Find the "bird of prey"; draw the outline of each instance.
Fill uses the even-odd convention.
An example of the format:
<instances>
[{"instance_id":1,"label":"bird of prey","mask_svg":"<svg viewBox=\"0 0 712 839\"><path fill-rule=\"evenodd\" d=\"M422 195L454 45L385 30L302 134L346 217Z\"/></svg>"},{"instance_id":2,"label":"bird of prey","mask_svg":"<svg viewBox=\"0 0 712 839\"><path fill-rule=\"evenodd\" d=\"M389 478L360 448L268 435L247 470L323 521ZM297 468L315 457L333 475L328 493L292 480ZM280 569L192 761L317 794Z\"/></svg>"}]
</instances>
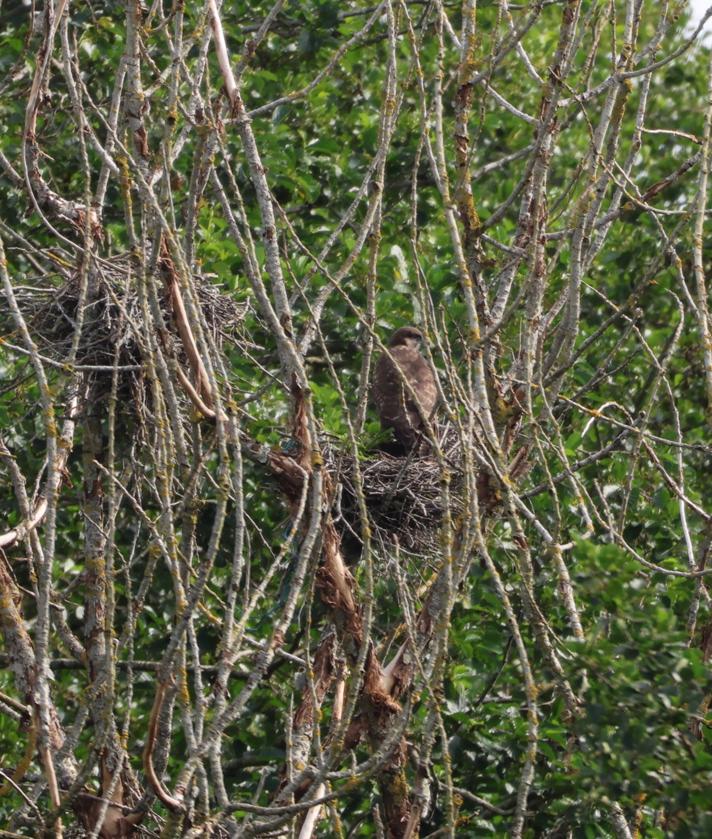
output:
<instances>
[{"instance_id":1,"label":"bird of prey","mask_svg":"<svg viewBox=\"0 0 712 839\"><path fill-rule=\"evenodd\" d=\"M438 396L434 369L419 350L423 339L422 333L414 327L408 326L395 331L388 344L389 356L383 353L376 362L373 386L373 398L383 429L392 429L401 453L413 450L424 452L428 449L424 433L423 417L430 418L436 405ZM417 400L417 405L413 396L404 385L403 376L409 384Z\"/></svg>"}]
</instances>

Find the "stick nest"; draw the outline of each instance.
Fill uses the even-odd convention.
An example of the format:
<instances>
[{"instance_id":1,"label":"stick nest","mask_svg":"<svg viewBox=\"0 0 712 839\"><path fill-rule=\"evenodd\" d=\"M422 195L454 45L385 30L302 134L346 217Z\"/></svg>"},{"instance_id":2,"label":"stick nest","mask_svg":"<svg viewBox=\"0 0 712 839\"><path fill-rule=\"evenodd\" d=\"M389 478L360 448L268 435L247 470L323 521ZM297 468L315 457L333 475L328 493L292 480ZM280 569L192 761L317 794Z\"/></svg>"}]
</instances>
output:
<instances>
[{"instance_id":1,"label":"stick nest","mask_svg":"<svg viewBox=\"0 0 712 839\"><path fill-rule=\"evenodd\" d=\"M398 457L380 451L359 461L362 489L374 543L385 551L392 551L396 545L411 554L421 556L437 551L439 543L439 525L445 512L442 469L434 455L412 453ZM336 499L335 519L346 538L350 537L362 543L354 456L334 447L325 447L326 463L341 487ZM441 449L445 456L450 478L448 507L451 515L456 516L462 507L462 477L460 449L455 428L442 427L439 434Z\"/></svg>"},{"instance_id":2,"label":"stick nest","mask_svg":"<svg viewBox=\"0 0 712 839\"><path fill-rule=\"evenodd\" d=\"M175 360L187 370L186 358L172 318L167 290L159 272L149 280L146 299L151 314L150 322L154 335L149 334L139 289L140 278L129 253L109 258L92 260L88 285L90 292L85 299L81 334L76 356L76 365L119 367L119 390L134 392L138 384L142 389L143 365L150 352L149 347L154 340L164 355ZM71 349L79 320L82 295L80 274L76 272L59 287L53 284L51 277L41 278L22 305L41 354L60 362L65 361ZM241 330L248 308L248 304L239 304L206 277L194 274L192 283L203 326L219 350L227 341L238 346L249 343ZM92 376L106 379L108 389L111 380L112 369L92 371ZM184 299L189 294L183 289Z\"/></svg>"}]
</instances>

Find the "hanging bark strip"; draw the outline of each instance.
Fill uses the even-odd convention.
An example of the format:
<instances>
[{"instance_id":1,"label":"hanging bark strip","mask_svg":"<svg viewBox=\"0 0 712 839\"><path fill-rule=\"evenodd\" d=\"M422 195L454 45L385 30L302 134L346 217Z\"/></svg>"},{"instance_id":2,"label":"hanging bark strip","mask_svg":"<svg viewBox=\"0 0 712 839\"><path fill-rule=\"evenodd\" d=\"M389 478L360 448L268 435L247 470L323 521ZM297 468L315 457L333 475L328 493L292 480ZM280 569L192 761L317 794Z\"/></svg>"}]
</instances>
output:
<instances>
[{"instance_id":1,"label":"hanging bark strip","mask_svg":"<svg viewBox=\"0 0 712 839\"><path fill-rule=\"evenodd\" d=\"M384 674L370 640L366 639L361 611L357 603L356 582L345 564L340 548L340 538L327 505L322 518L321 540L322 544L322 563L317 573L316 586L322 600L329 609L342 648L351 667L358 665L364 643L368 645L365 658L360 699L363 723L357 726L356 740L365 732L370 745L376 752L386 742L395 716L401 711L401 705L391 698L384 686ZM312 450L307 420L307 405L305 395L294 376L290 390L293 402L293 437L298 445L298 454L293 458L272 451L267 461L291 506L299 495L304 475L310 476L314 468L322 468L321 454ZM402 836L409 820L411 804L405 772L406 754L405 743L402 739L380 770L378 777L389 837L396 839ZM305 734L311 730L315 709L312 696L303 701L295 717L295 724ZM326 500L333 497L333 485L329 475L324 474L324 493ZM299 480L295 485L296 469L289 467L289 460L299 462ZM323 677L320 689L325 696L329 679Z\"/></svg>"},{"instance_id":2,"label":"hanging bark strip","mask_svg":"<svg viewBox=\"0 0 712 839\"><path fill-rule=\"evenodd\" d=\"M163 275L171 311L189 364L196 384L195 389L179 370L179 376L189 395L209 418L214 418L215 414L213 409L214 401L209 379L188 319L180 288L179 279L164 237L161 243L160 267Z\"/></svg>"},{"instance_id":3,"label":"hanging bark strip","mask_svg":"<svg viewBox=\"0 0 712 839\"><path fill-rule=\"evenodd\" d=\"M143 753L143 767L148 782L151 788L160 801L167 807L169 811L179 813L183 811L183 805L180 800L170 795L155 771L153 759L153 755L156 743L160 718L165 696L170 686L167 682L158 682L150 717L146 742Z\"/></svg>"}]
</instances>

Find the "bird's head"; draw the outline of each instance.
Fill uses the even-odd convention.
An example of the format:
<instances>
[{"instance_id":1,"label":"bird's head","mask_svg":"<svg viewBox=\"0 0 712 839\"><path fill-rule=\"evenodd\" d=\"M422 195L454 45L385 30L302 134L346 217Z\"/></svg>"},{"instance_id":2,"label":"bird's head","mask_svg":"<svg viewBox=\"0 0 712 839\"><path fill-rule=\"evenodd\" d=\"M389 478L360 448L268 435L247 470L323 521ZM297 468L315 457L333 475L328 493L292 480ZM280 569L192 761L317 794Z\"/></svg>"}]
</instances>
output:
<instances>
[{"instance_id":1,"label":"bird's head","mask_svg":"<svg viewBox=\"0 0 712 839\"><path fill-rule=\"evenodd\" d=\"M418 349L423 341L423 335L417 328L410 326L400 328L394 332L389 342L389 347L392 348L399 346L404 346L413 349Z\"/></svg>"}]
</instances>

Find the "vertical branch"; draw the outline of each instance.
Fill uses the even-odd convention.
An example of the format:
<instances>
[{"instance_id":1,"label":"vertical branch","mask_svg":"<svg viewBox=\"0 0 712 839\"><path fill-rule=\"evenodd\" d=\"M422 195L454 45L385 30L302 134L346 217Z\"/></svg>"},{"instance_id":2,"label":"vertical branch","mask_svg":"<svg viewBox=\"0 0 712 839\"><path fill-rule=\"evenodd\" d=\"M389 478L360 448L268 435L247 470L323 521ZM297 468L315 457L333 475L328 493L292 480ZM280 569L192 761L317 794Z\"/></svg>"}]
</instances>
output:
<instances>
[{"instance_id":1,"label":"vertical branch","mask_svg":"<svg viewBox=\"0 0 712 839\"><path fill-rule=\"evenodd\" d=\"M703 260L704 226L708 203L707 199L710 164L710 152L712 140L712 55L711 53L709 68L709 81L707 93L701 163L695 212L695 219L693 239L693 266L697 295L697 314L704 361L708 420L712 423L712 327L708 304L708 293Z\"/></svg>"},{"instance_id":2,"label":"vertical branch","mask_svg":"<svg viewBox=\"0 0 712 839\"><path fill-rule=\"evenodd\" d=\"M473 96L473 77L477 68L476 49L476 0L464 0L462 7L462 28L460 58L457 73L457 89L455 97L455 117L454 140L455 160L457 168L457 180L454 191L454 197L457 203L463 235L463 245L469 280L476 292L475 298L480 326L486 328L489 324L489 307L482 276L483 250L479 239L480 223L472 191L470 167L471 153L468 121L470 116Z\"/></svg>"}]
</instances>

